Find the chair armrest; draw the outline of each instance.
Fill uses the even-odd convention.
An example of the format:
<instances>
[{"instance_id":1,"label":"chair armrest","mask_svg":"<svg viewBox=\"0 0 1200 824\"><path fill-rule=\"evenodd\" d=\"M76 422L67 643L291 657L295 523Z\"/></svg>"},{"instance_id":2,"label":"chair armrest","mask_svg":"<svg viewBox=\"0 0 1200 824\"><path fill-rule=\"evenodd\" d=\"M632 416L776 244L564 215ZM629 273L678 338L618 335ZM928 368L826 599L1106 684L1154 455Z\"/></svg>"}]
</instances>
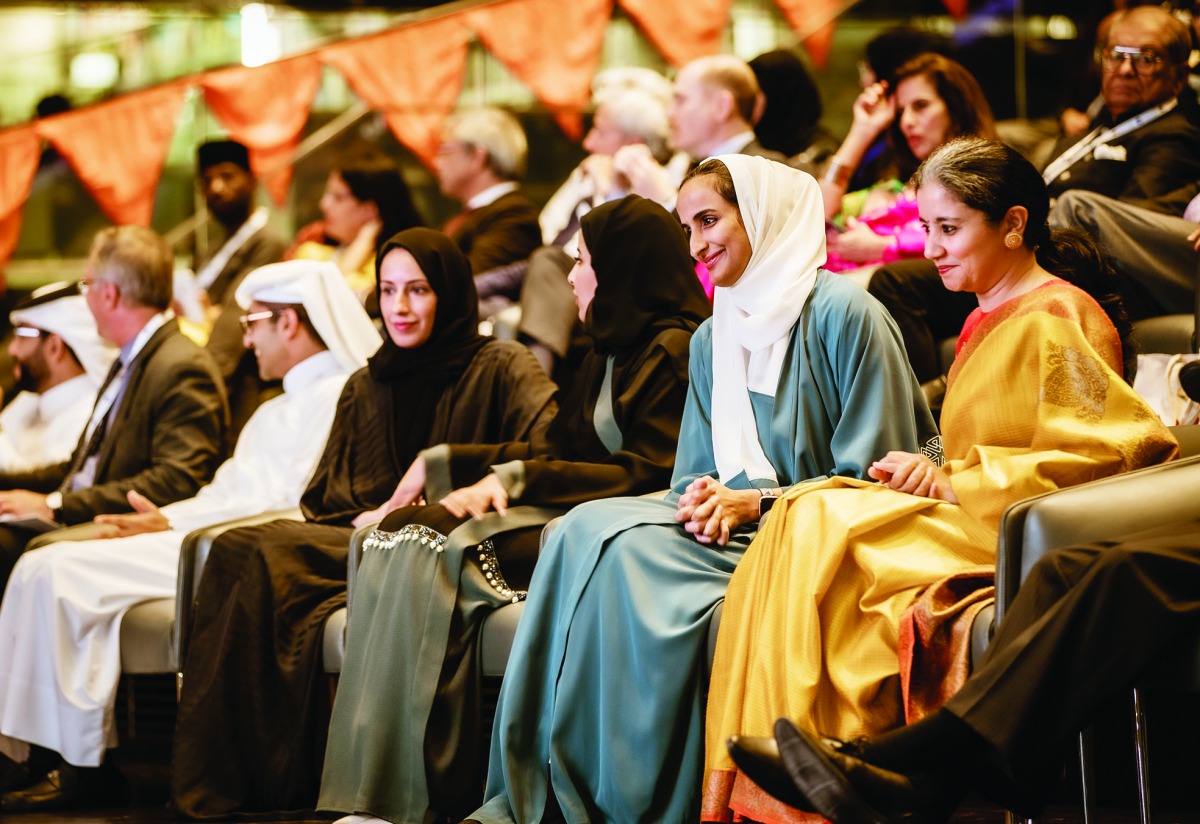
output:
<instances>
[{"instance_id":1,"label":"chair armrest","mask_svg":"<svg viewBox=\"0 0 1200 824\"><path fill-rule=\"evenodd\" d=\"M174 642L181 670L186 656L187 644L190 639L192 609L196 591L206 561L213 544L220 535L229 530L245 526L251 526L279 519L304 520L298 508L268 512L216 524L190 532L184 537L180 551L177 584L175 632Z\"/></svg>"},{"instance_id":2,"label":"chair armrest","mask_svg":"<svg viewBox=\"0 0 1200 824\"><path fill-rule=\"evenodd\" d=\"M1029 570L1042 556L1057 548L1109 539L1159 526L1186 522L1200 518L1200 455L1110 477L1028 498L1009 506L1001 520L997 552L996 591L996 622L1000 621Z\"/></svg>"},{"instance_id":3,"label":"chair armrest","mask_svg":"<svg viewBox=\"0 0 1200 824\"><path fill-rule=\"evenodd\" d=\"M95 539L97 530L102 526L91 521L58 529L54 529L37 535L30 540L26 546L27 551L54 543L65 541L85 541Z\"/></svg>"}]
</instances>

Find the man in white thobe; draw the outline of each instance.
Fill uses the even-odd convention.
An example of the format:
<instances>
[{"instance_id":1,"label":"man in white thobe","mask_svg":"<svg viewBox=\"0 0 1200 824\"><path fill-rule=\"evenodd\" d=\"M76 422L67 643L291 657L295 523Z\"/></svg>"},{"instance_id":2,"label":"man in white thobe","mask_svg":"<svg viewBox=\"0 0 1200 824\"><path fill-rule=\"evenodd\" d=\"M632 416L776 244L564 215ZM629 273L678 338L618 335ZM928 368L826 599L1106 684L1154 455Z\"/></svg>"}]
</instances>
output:
<instances>
[{"instance_id":1,"label":"man in white thobe","mask_svg":"<svg viewBox=\"0 0 1200 824\"><path fill-rule=\"evenodd\" d=\"M20 391L0 412L0 472L17 473L67 461L91 415L97 392L117 354L117 348L98 336L95 321L76 285L59 283L38 289L9 314L15 333L8 350L14 364L15 389Z\"/></svg>"},{"instance_id":2,"label":"man in white thobe","mask_svg":"<svg viewBox=\"0 0 1200 824\"><path fill-rule=\"evenodd\" d=\"M284 394L263 404L248 421L232 457L218 469L213 481L193 498L158 508L135 491L128 494L136 514L98 516L99 527L121 537L51 544L26 553L17 564L0 606L0 751L17 762L7 770L9 790L0 800L4 811L50 810L106 801L114 782L100 770L107 749L117 744L112 710L120 672L119 623L125 611L138 603L175 596L178 555L184 536L190 531L226 520L296 506L322 452L345 379L378 348L381 338L334 264L295 260L264 267L250 273L237 290L246 346L255 352L263 378L283 380Z\"/></svg>"}]
</instances>

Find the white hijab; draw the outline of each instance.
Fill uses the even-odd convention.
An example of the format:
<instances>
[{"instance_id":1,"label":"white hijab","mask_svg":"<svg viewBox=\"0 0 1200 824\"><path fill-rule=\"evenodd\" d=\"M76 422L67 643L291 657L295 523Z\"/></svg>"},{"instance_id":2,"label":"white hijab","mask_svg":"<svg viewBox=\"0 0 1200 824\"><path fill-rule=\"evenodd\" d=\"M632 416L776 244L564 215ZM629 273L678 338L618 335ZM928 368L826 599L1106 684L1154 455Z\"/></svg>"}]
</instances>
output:
<instances>
[{"instance_id":1,"label":"white hijab","mask_svg":"<svg viewBox=\"0 0 1200 824\"><path fill-rule=\"evenodd\" d=\"M236 302L245 310L255 300L265 303L301 304L317 332L342 368L349 373L362 368L382 343L382 338L336 264L309 260L292 260L267 265L254 270L243 279L235 293Z\"/></svg>"},{"instance_id":2,"label":"white hijab","mask_svg":"<svg viewBox=\"0 0 1200 824\"><path fill-rule=\"evenodd\" d=\"M712 425L715 462L720 479L726 482L744 470L749 479L778 479L759 441L748 390L775 397L790 335L811 291L818 270L826 261L824 209L819 186L810 175L761 157L741 155L724 155L714 158L729 169L752 252L745 271L733 286L715 288L712 329L713 355Z\"/></svg>"}]
</instances>

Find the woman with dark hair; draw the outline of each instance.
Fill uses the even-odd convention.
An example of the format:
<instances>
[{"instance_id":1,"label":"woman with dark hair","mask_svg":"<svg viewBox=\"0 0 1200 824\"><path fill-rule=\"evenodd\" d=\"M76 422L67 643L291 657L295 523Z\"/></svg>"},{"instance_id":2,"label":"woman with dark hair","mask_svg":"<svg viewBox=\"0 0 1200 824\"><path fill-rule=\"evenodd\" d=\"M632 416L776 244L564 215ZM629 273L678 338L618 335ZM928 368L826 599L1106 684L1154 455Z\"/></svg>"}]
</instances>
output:
<instances>
[{"instance_id":1,"label":"woman with dark hair","mask_svg":"<svg viewBox=\"0 0 1200 824\"><path fill-rule=\"evenodd\" d=\"M570 275L581 320L592 343L545 438L490 446L444 445L423 451L389 503L393 509L367 541L347 635L347 652L334 707L319 808L370 814L349 817L346 822L423 822L434 816L456 821L478 807L487 760L481 747L478 633L483 620L493 609L524 598L537 557L543 524L586 500L659 491L668 486L687 389L688 348L693 331L712 311L692 268L686 240L677 220L654 202L631 196L596 207L582 218L578 260ZM394 691L377 689L379 684L406 685ZM431 506L408 506L422 496Z\"/></svg>"},{"instance_id":2,"label":"woman with dark hair","mask_svg":"<svg viewBox=\"0 0 1200 824\"><path fill-rule=\"evenodd\" d=\"M781 499L730 583L717 644L707 715L708 791L705 820L729 820L730 810L753 820L783 821L797 815L736 770L724 745L728 736L768 736L777 717L841 738L877 733L931 710L962 682L969 632L950 632L957 599L968 621L992 572L1000 517L1009 504L1029 496L1171 459L1178 453L1176 441L1123 378L1126 323L1122 322L1107 262L1086 238L1047 228L1048 196L1038 171L1015 151L995 141L959 138L934 151L913 176L929 256L949 289L974 293L979 306L962 331L942 415L943 465L909 451L880 454L868 473L877 483L841 478L795 490ZM913 662L937 663L928 672ZM904 663L897 650L904 637Z\"/></svg>"},{"instance_id":3,"label":"woman with dark hair","mask_svg":"<svg viewBox=\"0 0 1200 824\"><path fill-rule=\"evenodd\" d=\"M962 136L996 137L991 109L974 77L960 64L938 54L926 53L908 61L894 72L894 85L877 83L866 90L856 99L854 125L831 163L822 188L828 207L834 198L839 205L831 218L838 231L830 232L828 269L840 272L873 267L901 258L921 256L925 239L917 218L916 200L911 189L904 184L921 161L945 141ZM856 168L864 150L886 129L894 155L894 177L859 192L845 193L844 166Z\"/></svg>"},{"instance_id":4,"label":"woman with dark hair","mask_svg":"<svg viewBox=\"0 0 1200 824\"><path fill-rule=\"evenodd\" d=\"M367 156L337 166L331 171L319 204L323 219L319 224L300 230L302 239L287 258L333 260L347 277L347 281L365 303L374 286L376 249L380 241L406 229L425 225L416 207L400 170L392 160L381 156Z\"/></svg>"},{"instance_id":5,"label":"woman with dark hair","mask_svg":"<svg viewBox=\"0 0 1200 824\"><path fill-rule=\"evenodd\" d=\"M711 620L765 506L784 487L827 475L863 477L871 457L895 448L917 450L935 431L889 318L860 288L819 268L824 259L820 194L812 176L760 157L725 154L697 166L679 189L678 208L695 258L706 263L715 287L713 316L692 336L689 385L671 491L666 499L616 498L585 503L570 512L550 537L538 562L504 679L493 734L485 805L471 817L487 824L552 820L556 803L567 821L694 822L699 812L707 649Z\"/></svg>"},{"instance_id":6,"label":"woman with dark hair","mask_svg":"<svg viewBox=\"0 0 1200 824\"><path fill-rule=\"evenodd\" d=\"M331 698L321 661L325 618L346 604L347 549L355 518L384 504L421 450L438 443L490 443L539 438L554 413L553 386L528 351L518 343L479 337L476 297L469 261L453 242L439 232L419 227L399 233L383 245L377 265L377 292L386 336L380 350L346 382L322 458L300 501L304 521L282 520L226 531L214 542L195 597L192 638L184 666L172 762L173 800L178 810L190 818L217 818L239 811L311 809L317 797Z\"/></svg>"},{"instance_id":7,"label":"woman with dark hair","mask_svg":"<svg viewBox=\"0 0 1200 824\"><path fill-rule=\"evenodd\" d=\"M761 93L755 111L754 130L759 142L767 149L779 152L790 159L794 166L797 160L811 166L821 163L837 148L835 140L820 124L823 106L819 90L803 60L793 50L777 49L758 56L747 62L759 82Z\"/></svg>"}]
</instances>

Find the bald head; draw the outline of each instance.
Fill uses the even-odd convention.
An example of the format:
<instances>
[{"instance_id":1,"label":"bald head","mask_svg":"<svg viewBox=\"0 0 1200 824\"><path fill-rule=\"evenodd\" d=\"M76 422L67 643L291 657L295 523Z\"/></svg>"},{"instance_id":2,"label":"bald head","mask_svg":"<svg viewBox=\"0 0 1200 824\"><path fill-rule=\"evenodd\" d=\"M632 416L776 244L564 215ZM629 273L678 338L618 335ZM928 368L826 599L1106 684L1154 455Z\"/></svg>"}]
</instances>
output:
<instances>
[{"instance_id":1,"label":"bald head","mask_svg":"<svg viewBox=\"0 0 1200 824\"><path fill-rule=\"evenodd\" d=\"M695 60L684 66L677 75L674 85L670 113L671 141L674 147L696 157L705 157L711 149L738 133L749 130L759 90L757 79L747 63L731 55L716 55Z\"/></svg>"}]
</instances>

